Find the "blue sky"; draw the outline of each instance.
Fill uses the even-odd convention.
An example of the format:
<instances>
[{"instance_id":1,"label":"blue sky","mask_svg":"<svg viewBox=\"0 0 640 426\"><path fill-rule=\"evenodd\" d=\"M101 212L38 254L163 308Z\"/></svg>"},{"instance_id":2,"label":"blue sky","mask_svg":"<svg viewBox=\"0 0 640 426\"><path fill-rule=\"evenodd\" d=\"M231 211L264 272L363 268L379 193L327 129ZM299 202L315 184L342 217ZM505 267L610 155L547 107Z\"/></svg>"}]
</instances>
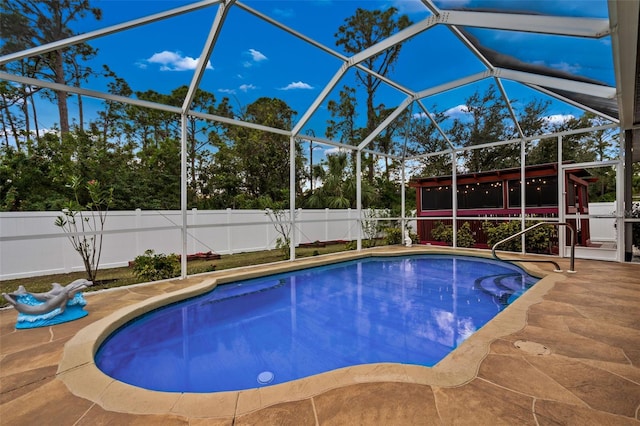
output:
<instances>
[{"instance_id":1,"label":"blue sky","mask_svg":"<svg viewBox=\"0 0 640 426\"><path fill-rule=\"evenodd\" d=\"M301 117L340 67L341 61L234 6L227 17L201 83L201 88L215 94L217 98L230 97L233 107L243 107L264 96L284 99ZM98 55L92 62L92 68L99 71L104 63L128 82L134 91L154 90L163 94L191 82L196 61L200 55L218 7L215 5L183 15L92 40L90 44L98 49ZM489 48L500 50L523 61L567 71L614 85L609 38L593 40L500 31L474 29L470 32ZM358 7L383 9L394 5L415 23L429 16L427 9L417 0L371 0L358 2L346 0L300 0L278 1L248 0L243 3L338 52L334 35L347 17L352 16ZM400 60L390 75L399 83L412 90L419 91L484 70L483 66L445 26L437 26L406 42ZM521 1L505 0L441 0L435 2L439 7L490 8L496 7L562 15L600 17L607 17L606 0ZM101 9L103 14L101 22L88 18L71 26L78 32L87 32L194 2L169 0L93 0L92 5ZM464 114L464 99L476 90L484 90L488 82L482 82L424 99L424 105L459 116ZM382 84L375 102L394 108L405 99L405 95ZM506 82L505 87L510 97L522 105L536 96L535 92L519 84ZM326 99L305 130L312 128L318 136L323 136L327 118ZM573 107L555 100L548 114L558 117L580 113ZM337 100L338 91L345 83L354 87L354 71L350 70L328 98ZM94 77L85 87L105 92L107 80ZM85 100L88 109L101 107L100 102ZM365 119L364 100L359 98L361 120ZM55 121L55 108L51 107L51 119ZM47 127L53 123L40 123ZM72 97L70 107L74 108Z\"/></svg>"}]
</instances>

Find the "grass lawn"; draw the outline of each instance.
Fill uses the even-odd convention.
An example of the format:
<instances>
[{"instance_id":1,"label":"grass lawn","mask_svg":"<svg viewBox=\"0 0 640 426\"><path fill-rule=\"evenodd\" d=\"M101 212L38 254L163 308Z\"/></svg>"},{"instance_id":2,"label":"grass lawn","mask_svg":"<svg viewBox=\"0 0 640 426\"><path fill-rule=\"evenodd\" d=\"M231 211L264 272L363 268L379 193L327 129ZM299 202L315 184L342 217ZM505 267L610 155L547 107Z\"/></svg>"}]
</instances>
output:
<instances>
[{"instance_id":1,"label":"grass lawn","mask_svg":"<svg viewBox=\"0 0 640 426\"><path fill-rule=\"evenodd\" d=\"M281 250L264 251L240 253L229 255L224 255L218 260L196 260L188 262L188 274L190 275L217 270L221 270L252 265L270 263L284 260ZM0 293L9 293L16 291L19 285L23 285L27 291L34 293L46 292L50 290L52 283L57 282L64 286L77 279L84 278L87 274L83 271L64 274L58 274L10 280L0 281ZM84 292L129 285L145 281L137 278L130 267L119 267L121 268L99 269L97 276L97 283L85 290ZM323 254L345 251L346 247L344 243L328 245L324 247L296 248L296 257L300 258ZM0 307L9 306L3 297L0 301Z\"/></svg>"}]
</instances>

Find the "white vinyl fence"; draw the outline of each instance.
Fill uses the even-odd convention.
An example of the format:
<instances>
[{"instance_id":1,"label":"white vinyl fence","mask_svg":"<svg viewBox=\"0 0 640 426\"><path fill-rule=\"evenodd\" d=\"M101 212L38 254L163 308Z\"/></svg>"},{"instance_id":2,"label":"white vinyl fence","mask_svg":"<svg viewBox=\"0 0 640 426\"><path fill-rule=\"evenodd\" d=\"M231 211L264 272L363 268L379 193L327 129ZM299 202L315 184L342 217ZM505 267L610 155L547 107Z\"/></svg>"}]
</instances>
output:
<instances>
[{"instance_id":1,"label":"white vinyl fence","mask_svg":"<svg viewBox=\"0 0 640 426\"><path fill-rule=\"evenodd\" d=\"M81 257L74 250L61 228L54 225L58 212L0 212L0 280L19 278L84 270ZM103 247L100 268L107 268L125 266L148 249L152 249L157 253L180 253L182 246L180 225L182 220L180 211L109 211L105 225ZM194 210L187 211L188 235L187 254L210 251L220 254L226 254L273 249L279 235L264 210ZM296 244L318 241L354 240L362 236L356 210L298 209L297 213ZM615 219L610 217L596 217L610 215L615 207L615 203L590 203L590 228L592 240L605 241L615 241Z\"/></svg>"},{"instance_id":2,"label":"white vinyl fence","mask_svg":"<svg viewBox=\"0 0 640 426\"><path fill-rule=\"evenodd\" d=\"M592 241L603 242L614 242L617 240L616 231L616 220L615 216L616 212L616 202L600 202L598 203L589 203L589 213L590 217L589 221L590 229L590 237Z\"/></svg>"},{"instance_id":3,"label":"white vinyl fence","mask_svg":"<svg viewBox=\"0 0 640 426\"><path fill-rule=\"evenodd\" d=\"M74 250L61 228L54 225L58 212L2 212L0 216L0 280L85 270L81 258ZM180 253L182 248L180 224L182 219L180 211L110 211L106 219L100 268L125 266L137 256L143 254L145 250L152 249L157 253ZM187 254L210 251L220 254L229 254L275 248L276 239L280 237L264 210L194 210L187 211L188 235ZM303 210L297 210L296 244L316 241L355 240L360 232L356 210Z\"/></svg>"}]
</instances>

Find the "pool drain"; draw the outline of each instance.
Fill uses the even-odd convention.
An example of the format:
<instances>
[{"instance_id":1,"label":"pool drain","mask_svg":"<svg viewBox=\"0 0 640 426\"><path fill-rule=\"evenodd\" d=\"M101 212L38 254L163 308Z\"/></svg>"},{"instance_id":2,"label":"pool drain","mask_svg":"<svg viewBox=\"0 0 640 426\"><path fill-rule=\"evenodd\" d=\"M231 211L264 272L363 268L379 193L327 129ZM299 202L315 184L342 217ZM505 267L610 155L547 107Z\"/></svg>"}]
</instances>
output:
<instances>
[{"instance_id":1,"label":"pool drain","mask_svg":"<svg viewBox=\"0 0 640 426\"><path fill-rule=\"evenodd\" d=\"M257 380L259 384L268 384L272 382L274 378L274 373L270 371L264 371L259 374L258 375Z\"/></svg>"},{"instance_id":2,"label":"pool drain","mask_svg":"<svg viewBox=\"0 0 640 426\"><path fill-rule=\"evenodd\" d=\"M539 343L528 341L519 340L514 343L515 347L523 351L533 355L547 355L551 353L551 350L547 347Z\"/></svg>"}]
</instances>

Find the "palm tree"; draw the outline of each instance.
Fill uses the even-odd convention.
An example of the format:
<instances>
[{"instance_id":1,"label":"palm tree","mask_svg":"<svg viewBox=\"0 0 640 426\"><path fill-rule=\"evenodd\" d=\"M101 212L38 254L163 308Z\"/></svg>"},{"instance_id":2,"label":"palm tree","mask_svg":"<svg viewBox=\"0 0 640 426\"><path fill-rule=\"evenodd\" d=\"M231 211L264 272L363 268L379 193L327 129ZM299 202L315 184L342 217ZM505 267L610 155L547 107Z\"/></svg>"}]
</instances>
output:
<instances>
[{"instance_id":1,"label":"palm tree","mask_svg":"<svg viewBox=\"0 0 640 426\"><path fill-rule=\"evenodd\" d=\"M316 188L307 201L307 205L312 208L325 208L325 207L337 209L352 208L356 208L356 179L352 169L349 165L348 157L346 153L338 153L327 156L326 168L323 167L321 172L317 169L314 170L314 175L322 180L322 184ZM366 180L362 180L362 199L364 207L369 205L375 197L375 190Z\"/></svg>"}]
</instances>

